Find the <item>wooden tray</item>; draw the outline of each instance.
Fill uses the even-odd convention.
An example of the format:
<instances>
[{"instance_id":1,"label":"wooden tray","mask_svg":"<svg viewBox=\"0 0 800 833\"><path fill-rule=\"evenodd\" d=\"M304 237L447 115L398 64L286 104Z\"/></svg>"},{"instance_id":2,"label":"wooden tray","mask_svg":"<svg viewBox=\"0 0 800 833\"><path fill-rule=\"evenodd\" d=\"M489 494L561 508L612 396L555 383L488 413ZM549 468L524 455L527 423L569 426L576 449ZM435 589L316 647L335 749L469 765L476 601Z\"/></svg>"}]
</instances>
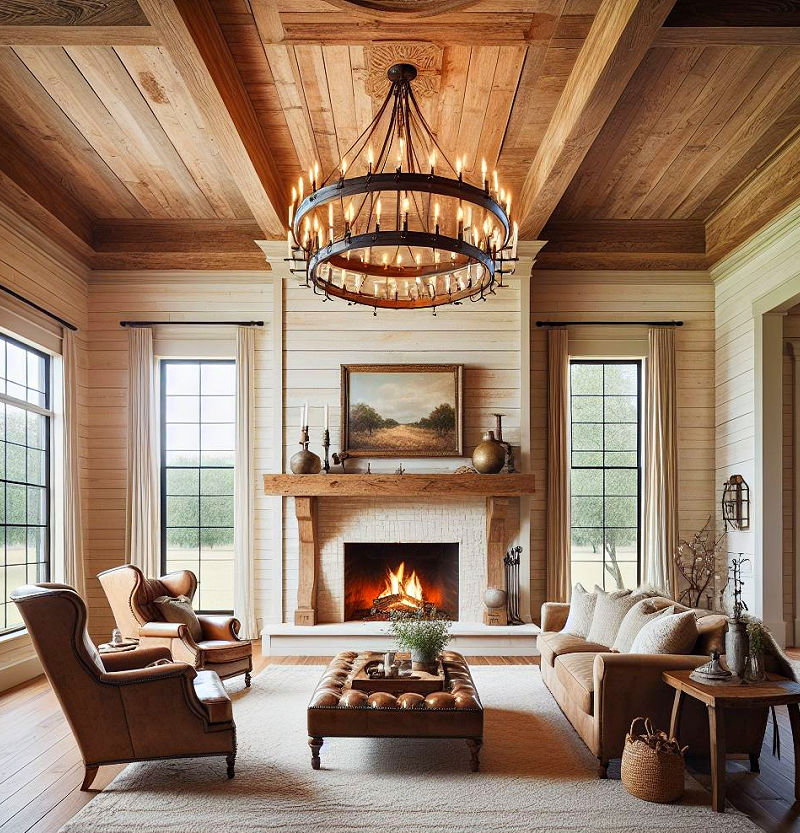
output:
<instances>
[{"instance_id":1,"label":"wooden tray","mask_svg":"<svg viewBox=\"0 0 800 833\"><path fill-rule=\"evenodd\" d=\"M443 668L440 662L436 675L414 670L411 676L406 676L390 678L383 677L371 679L366 672L367 666L382 661L382 655L376 653L362 665L352 679L351 687L368 693L381 692L396 694L411 692L425 695L445 689L445 680Z\"/></svg>"}]
</instances>

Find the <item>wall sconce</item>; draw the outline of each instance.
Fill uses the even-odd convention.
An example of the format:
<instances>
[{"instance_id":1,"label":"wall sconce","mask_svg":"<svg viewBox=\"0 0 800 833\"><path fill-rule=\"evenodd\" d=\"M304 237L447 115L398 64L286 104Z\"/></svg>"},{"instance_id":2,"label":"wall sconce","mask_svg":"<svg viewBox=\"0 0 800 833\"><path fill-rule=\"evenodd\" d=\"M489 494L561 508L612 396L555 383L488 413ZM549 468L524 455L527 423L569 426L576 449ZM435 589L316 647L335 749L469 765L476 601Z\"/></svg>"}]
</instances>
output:
<instances>
[{"instance_id":1,"label":"wall sconce","mask_svg":"<svg viewBox=\"0 0 800 833\"><path fill-rule=\"evenodd\" d=\"M742 475L732 474L724 484L721 504L722 514L726 529L745 530L749 529L750 516L749 511L750 500L749 495L749 488Z\"/></svg>"}]
</instances>

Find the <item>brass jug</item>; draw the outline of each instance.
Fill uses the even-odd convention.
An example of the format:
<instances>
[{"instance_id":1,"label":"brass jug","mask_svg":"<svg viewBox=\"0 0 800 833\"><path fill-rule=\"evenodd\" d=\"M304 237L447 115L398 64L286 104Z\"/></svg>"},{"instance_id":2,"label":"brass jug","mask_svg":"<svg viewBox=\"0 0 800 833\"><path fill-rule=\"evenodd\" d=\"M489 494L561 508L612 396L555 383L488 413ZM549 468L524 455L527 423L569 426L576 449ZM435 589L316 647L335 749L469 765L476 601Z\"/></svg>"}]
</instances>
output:
<instances>
[{"instance_id":1,"label":"brass jug","mask_svg":"<svg viewBox=\"0 0 800 833\"><path fill-rule=\"evenodd\" d=\"M472 462L475 469L482 474L493 474L498 473L502 470L505 463L506 455L506 449L504 444L496 439L494 432L490 430L483 435L483 440L474 450L472 457Z\"/></svg>"}]
</instances>

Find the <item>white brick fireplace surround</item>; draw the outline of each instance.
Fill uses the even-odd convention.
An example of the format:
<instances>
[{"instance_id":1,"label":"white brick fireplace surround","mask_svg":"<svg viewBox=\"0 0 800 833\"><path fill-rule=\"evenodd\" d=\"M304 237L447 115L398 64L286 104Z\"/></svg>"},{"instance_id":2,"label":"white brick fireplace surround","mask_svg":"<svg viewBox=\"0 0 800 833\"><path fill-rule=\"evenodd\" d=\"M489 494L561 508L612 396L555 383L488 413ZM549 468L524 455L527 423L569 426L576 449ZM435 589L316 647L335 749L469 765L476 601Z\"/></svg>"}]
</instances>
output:
<instances>
[{"instance_id":1,"label":"white brick fireplace surround","mask_svg":"<svg viewBox=\"0 0 800 833\"><path fill-rule=\"evenodd\" d=\"M316 541L316 624L265 624L262 634L264 653L276 655L326 655L344 649L391 648L387 622L344 622L344 552L346 543L457 543L459 547L459 601L458 620L453 626L453 648L471 654L496 655L510 654L535 655L536 626L531 624L516 626L484 624L485 607L482 599L487 583L487 554L491 549L487 535L488 500L484 497L472 494L450 495L444 490L436 494L405 496L317 496L316 501L314 537ZM504 548L514 545L519 533L519 499L504 500ZM520 595L522 616L530 623L529 564L523 563L520 570ZM283 576L299 573L297 552L289 550ZM285 587L287 602L296 594L296 587Z\"/></svg>"}]
</instances>

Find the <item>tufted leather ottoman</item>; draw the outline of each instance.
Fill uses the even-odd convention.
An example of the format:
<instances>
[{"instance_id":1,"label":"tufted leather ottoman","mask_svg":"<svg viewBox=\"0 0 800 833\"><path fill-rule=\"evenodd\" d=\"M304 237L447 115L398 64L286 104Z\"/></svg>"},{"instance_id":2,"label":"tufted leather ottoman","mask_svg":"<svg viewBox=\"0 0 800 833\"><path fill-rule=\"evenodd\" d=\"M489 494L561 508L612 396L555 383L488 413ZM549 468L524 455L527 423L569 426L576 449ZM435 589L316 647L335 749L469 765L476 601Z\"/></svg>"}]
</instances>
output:
<instances>
[{"instance_id":1,"label":"tufted leather ottoman","mask_svg":"<svg viewBox=\"0 0 800 833\"><path fill-rule=\"evenodd\" d=\"M472 771L479 771L479 751L483 741L483 709L468 666L462 654L450 651L442 654L446 690L424 695L408 692L397 695L381 692L369 693L351 688L352 678L373 654L346 651L338 654L327 667L312 696L307 709L309 744L312 750L312 768L320 769L320 750L326 737L443 738L463 738L470 747Z\"/></svg>"}]
</instances>

